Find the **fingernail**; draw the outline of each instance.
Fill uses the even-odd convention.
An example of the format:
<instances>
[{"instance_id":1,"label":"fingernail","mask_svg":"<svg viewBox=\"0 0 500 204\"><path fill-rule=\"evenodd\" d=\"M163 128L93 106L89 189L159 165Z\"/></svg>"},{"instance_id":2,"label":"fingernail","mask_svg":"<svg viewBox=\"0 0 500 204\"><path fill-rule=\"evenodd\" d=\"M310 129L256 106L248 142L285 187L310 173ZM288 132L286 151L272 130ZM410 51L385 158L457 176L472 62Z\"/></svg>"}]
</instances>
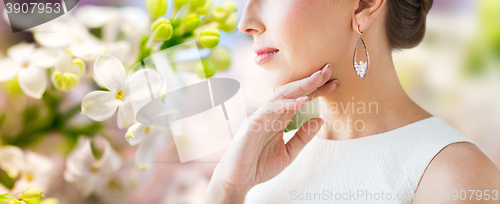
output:
<instances>
[{"instance_id":1,"label":"fingernail","mask_svg":"<svg viewBox=\"0 0 500 204\"><path fill-rule=\"evenodd\" d=\"M338 85L339 83L339 81L337 80L332 81Z\"/></svg>"},{"instance_id":2,"label":"fingernail","mask_svg":"<svg viewBox=\"0 0 500 204\"><path fill-rule=\"evenodd\" d=\"M330 68L331 66L332 65L328 64L321 70L323 75L326 71L326 70Z\"/></svg>"},{"instance_id":3,"label":"fingernail","mask_svg":"<svg viewBox=\"0 0 500 204\"><path fill-rule=\"evenodd\" d=\"M321 70L319 70L317 71L310 76L316 75L321 73Z\"/></svg>"},{"instance_id":4,"label":"fingernail","mask_svg":"<svg viewBox=\"0 0 500 204\"><path fill-rule=\"evenodd\" d=\"M304 96L297 98L296 101L303 101L307 100L308 96Z\"/></svg>"}]
</instances>

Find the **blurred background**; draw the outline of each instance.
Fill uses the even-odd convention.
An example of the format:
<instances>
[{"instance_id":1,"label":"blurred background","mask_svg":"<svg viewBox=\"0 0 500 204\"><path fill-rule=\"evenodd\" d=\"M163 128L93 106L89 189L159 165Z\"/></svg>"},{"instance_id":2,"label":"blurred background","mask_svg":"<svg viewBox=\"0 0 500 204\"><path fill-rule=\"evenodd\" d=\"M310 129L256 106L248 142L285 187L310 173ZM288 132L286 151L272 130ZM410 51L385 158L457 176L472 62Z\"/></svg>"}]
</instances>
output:
<instances>
[{"instance_id":1,"label":"blurred background","mask_svg":"<svg viewBox=\"0 0 500 204\"><path fill-rule=\"evenodd\" d=\"M50 178L39 180L45 185L44 196L58 199L62 203L201 203L215 163L187 163L163 162L153 163L153 167L145 171L138 171L134 164L134 156L138 146L130 146L125 139L127 129L119 129L116 124L116 115L104 122L94 122L84 115L80 115L79 103L86 94L93 90L92 85L83 83L75 89L63 94L48 90L41 100L23 95L15 81L0 82L0 144L20 147L25 152L33 152L44 157L51 165L50 172L39 176ZM417 48L395 52L393 56L398 75L405 90L413 100L429 112L442 118L461 132L479 144L496 166L500 168L500 11L500 0L435 0L427 19L427 32L424 40ZM78 145L78 138L82 135L91 136L98 135L105 137L123 161L121 168L111 175L102 178L105 183L103 189L94 188L94 193L86 194L63 176L67 170L68 156ZM247 104L247 113L251 115L272 91L265 82L264 71L253 62L252 37L237 31L232 33L221 33L220 46L228 47L232 54L232 64L227 70L218 72L213 76L237 79L241 84ZM8 23L3 18L0 22L0 59L7 57L8 48L22 41L35 42L33 34L27 31L13 34ZM119 7L131 6L146 11L144 0L81 0L77 8L86 5L97 5ZM0 155L0 180L2 193L11 191L18 180L10 178L7 158ZM171 142L156 150L157 160L167 161L177 161L178 157L174 144ZM246 0L234 0L238 7L237 13L240 17ZM99 159L99 149L92 146L95 155ZM217 0L214 5L225 1ZM34 180L27 177L28 182ZM72 120L66 120L70 115ZM0 9L4 10L2 3Z\"/></svg>"}]
</instances>

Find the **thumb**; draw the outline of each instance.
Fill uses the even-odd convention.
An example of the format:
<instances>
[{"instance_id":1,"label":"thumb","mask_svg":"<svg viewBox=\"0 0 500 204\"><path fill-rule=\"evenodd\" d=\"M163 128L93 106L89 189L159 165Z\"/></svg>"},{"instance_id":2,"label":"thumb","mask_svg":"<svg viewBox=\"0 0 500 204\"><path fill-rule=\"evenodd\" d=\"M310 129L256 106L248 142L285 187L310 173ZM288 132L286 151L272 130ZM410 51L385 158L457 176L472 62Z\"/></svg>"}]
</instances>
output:
<instances>
[{"instance_id":1,"label":"thumb","mask_svg":"<svg viewBox=\"0 0 500 204\"><path fill-rule=\"evenodd\" d=\"M295 158L304 147L319 131L324 123L324 120L321 118L312 118L302 125L292 138L288 141L286 145L286 149L292 161L295 159Z\"/></svg>"}]
</instances>

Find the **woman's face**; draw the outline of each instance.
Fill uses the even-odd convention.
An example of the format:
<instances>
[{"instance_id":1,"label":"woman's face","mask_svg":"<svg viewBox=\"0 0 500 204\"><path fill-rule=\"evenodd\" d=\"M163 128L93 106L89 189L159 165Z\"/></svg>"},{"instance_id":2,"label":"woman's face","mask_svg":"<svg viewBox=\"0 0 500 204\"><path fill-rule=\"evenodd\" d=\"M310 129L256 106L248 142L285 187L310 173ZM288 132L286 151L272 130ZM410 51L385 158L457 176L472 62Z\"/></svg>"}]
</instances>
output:
<instances>
[{"instance_id":1,"label":"woman's face","mask_svg":"<svg viewBox=\"0 0 500 204\"><path fill-rule=\"evenodd\" d=\"M357 35L353 35L351 5L352 1L348 0L248 0L238 27L240 31L253 36L254 40L254 51L262 55L256 57L256 63L265 69L269 85L274 89L290 82L304 78L322 68L325 64L330 63L333 69L351 61L353 47L352 42ZM334 70L331 79L336 78ZM266 47L272 49L261 49ZM276 53L271 51L278 50ZM269 52L264 54L261 52Z\"/></svg>"}]
</instances>

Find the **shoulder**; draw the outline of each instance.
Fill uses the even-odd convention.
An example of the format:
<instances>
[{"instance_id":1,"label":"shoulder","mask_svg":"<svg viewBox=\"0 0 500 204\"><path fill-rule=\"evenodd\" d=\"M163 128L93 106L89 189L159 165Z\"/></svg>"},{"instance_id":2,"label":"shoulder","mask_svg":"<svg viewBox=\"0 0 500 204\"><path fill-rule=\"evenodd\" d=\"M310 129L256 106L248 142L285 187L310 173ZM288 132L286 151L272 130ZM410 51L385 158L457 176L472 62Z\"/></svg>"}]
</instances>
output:
<instances>
[{"instance_id":1,"label":"shoulder","mask_svg":"<svg viewBox=\"0 0 500 204\"><path fill-rule=\"evenodd\" d=\"M424 199L414 200L412 204L423 203L441 203L444 201L463 201L476 202L481 201L500 202L500 171L493 163L476 145L467 142L451 143L441 150L433 159L428 166L417 188L415 195L423 196ZM438 200L430 199L429 193L436 193ZM464 194L465 200L460 199L460 193ZM479 195L485 195L482 199L477 200ZM486 192L488 192L490 199L486 200ZM492 200L495 196L495 190L497 200ZM482 191L481 193L475 191Z\"/></svg>"}]
</instances>

